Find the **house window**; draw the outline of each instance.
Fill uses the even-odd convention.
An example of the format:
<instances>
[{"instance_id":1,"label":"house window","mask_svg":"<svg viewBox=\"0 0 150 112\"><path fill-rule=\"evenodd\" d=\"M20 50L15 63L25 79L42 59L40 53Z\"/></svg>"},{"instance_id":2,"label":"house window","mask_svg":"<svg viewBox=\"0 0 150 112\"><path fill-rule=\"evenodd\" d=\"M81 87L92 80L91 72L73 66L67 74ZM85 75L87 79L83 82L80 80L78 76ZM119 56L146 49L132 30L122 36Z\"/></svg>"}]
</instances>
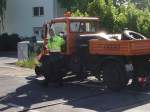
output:
<instances>
[{"instance_id":1,"label":"house window","mask_svg":"<svg viewBox=\"0 0 150 112\"><path fill-rule=\"evenodd\" d=\"M33 16L40 16L44 15L44 7L33 7Z\"/></svg>"}]
</instances>

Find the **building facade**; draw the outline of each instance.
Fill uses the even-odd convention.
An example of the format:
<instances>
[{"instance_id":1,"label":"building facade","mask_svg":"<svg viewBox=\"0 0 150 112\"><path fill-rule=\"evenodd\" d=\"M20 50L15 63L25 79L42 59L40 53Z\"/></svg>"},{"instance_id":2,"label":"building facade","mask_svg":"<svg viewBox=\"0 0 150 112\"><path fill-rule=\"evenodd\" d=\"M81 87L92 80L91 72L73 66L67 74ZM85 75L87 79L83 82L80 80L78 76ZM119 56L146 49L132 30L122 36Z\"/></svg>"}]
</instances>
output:
<instances>
[{"instance_id":1,"label":"building facade","mask_svg":"<svg viewBox=\"0 0 150 112\"><path fill-rule=\"evenodd\" d=\"M8 34L15 33L19 34L20 36L27 37L35 35L37 36L39 35L40 37L41 29L41 28L44 22L51 19L55 17L63 16L64 12L64 9L60 8L59 4L57 0L7 0L7 5L6 16L5 23L6 25L5 30Z\"/></svg>"}]
</instances>

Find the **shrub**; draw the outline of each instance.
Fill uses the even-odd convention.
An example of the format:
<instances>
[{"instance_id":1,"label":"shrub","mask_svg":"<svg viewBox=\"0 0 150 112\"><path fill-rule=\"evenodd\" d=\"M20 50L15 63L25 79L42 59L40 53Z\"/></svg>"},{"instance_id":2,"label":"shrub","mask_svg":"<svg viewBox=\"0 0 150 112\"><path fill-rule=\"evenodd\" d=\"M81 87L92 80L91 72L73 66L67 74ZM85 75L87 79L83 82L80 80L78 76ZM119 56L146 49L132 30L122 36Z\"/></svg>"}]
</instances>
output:
<instances>
[{"instance_id":1,"label":"shrub","mask_svg":"<svg viewBox=\"0 0 150 112\"><path fill-rule=\"evenodd\" d=\"M17 66L28 68L34 69L37 64L39 64L39 62L36 57L36 53L32 53L32 51L29 55L29 58L27 59L22 60L18 60L16 63Z\"/></svg>"},{"instance_id":2,"label":"shrub","mask_svg":"<svg viewBox=\"0 0 150 112\"><path fill-rule=\"evenodd\" d=\"M34 69L35 67L38 63L38 61L37 60L33 58L30 58L25 60L21 60L17 62L16 61L16 65L22 67Z\"/></svg>"},{"instance_id":3,"label":"shrub","mask_svg":"<svg viewBox=\"0 0 150 112\"><path fill-rule=\"evenodd\" d=\"M9 39L8 43L10 47L8 50L15 51L17 50L17 43L21 41L21 39L20 39L18 34L11 34L10 36L9 34L9 37L10 41Z\"/></svg>"},{"instance_id":4,"label":"shrub","mask_svg":"<svg viewBox=\"0 0 150 112\"><path fill-rule=\"evenodd\" d=\"M1 51L5 51L6 50L8 46L7 47L8 43L7 45L8 42L8 38L10 36L6 33L3 33L0 37L0 49Z\"/></svg>"},{"instance_id":5,"label":"shrub","mask_svg":"<svg viewBox=\"0 0 150 112\"><path fill-rule=\"evenodd\" d=\"M0 51L16 51L17 49L17 43L21 41L21 40L18 34L14 34L8 35L7 33L3 33L5 34L0 35Z\"/></svg>"}]
</instances>

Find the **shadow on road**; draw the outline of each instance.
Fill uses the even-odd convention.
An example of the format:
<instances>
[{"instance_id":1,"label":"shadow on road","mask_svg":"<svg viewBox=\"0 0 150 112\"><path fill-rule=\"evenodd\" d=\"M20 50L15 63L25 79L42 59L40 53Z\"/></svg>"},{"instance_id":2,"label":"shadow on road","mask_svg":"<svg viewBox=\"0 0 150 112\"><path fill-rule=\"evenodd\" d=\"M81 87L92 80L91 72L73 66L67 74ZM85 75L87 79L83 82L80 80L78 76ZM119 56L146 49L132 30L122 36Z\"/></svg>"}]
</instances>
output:
<instances>
[{"instance_id":1,"label":"shadow on road","mask_svg":"<svg viewBox=\"0 0 150 112\"><path fill-rule=\"evenodd\" d=\"M146 91L140 92L132 91L129 89L124 89L123 91L117 92L113 92L96 87L89 87L81 85L75 84L67 84L62 88L57 88L51 87L45 88L40 86L37 80L33 80L33 79L29 77L27 78L28 82L28 83L16 89L16 91L0 98L0 102L5 105L9 106L0 109L0 111L4 111L12 107L8 105L9 103L25 107L24 111L30 110L43 108L53 106L62 105L60 104L66 105L70 105L74 108L81 108L93 110L98 111L102 111L102 112L110 110L115 111L122 111L131 108L148 103L150 103L150 94L147 93L150 91Z\"/></svg>"},{"instance_id":2,"label":"shadow on road","mask_svg":"<svg viewBox=\"0 0 150 112\"><path fill-rule=\"evenodd\" d=\"M16 51L12 52L4 52L0 51L0 57L6 57L13 58L17 58L17 52Z\"/></svg>"}]
</instances>

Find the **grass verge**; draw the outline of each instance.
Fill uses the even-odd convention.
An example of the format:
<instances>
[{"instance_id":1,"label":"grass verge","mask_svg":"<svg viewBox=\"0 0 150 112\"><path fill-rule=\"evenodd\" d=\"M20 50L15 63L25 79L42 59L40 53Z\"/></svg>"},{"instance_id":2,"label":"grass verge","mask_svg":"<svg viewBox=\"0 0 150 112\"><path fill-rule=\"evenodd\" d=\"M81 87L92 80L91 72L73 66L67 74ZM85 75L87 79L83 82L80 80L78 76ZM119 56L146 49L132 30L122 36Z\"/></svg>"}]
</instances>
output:
<instances>
[{"instance_id":1,"label":"grass verge","mask_svg":"<svg viewBox=\"0 0 150 112\"><path fill-rule=\"evenodd\" d=\"M37 59L34 58L30 58L25 60L20 60L16 62L16 65L22 67L34 69L35 67L38 63Z\"/></svg>"}]
</instances>

